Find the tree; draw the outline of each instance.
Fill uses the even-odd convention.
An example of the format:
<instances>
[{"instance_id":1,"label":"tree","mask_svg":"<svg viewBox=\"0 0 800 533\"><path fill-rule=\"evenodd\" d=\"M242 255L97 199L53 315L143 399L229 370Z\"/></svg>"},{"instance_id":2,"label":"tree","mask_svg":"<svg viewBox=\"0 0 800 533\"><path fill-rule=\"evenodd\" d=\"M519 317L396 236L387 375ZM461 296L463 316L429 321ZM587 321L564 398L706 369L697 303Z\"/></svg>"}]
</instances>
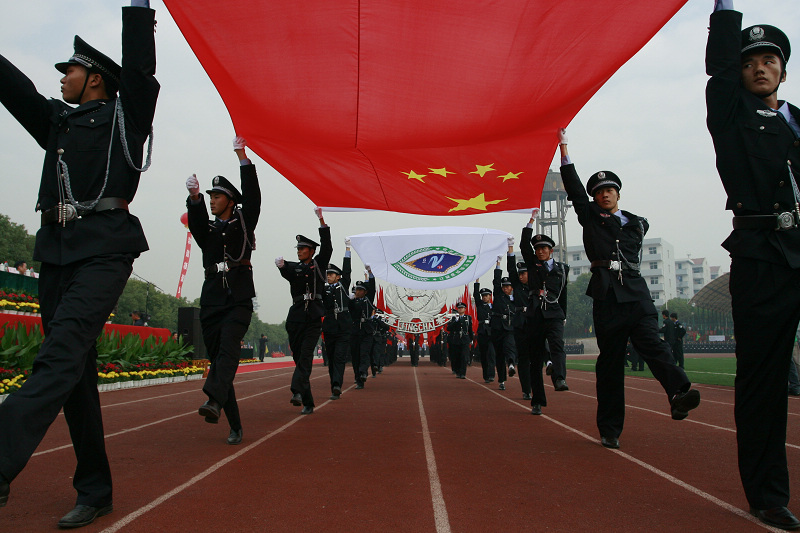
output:
<instances>
[{"instance_id":1,"label":"tree","mask_svg":"<svg viewBox=\"0 0 800 533\"><path fill-rule=\"evenodd\" d=\"M33 253L35 242L35 236L28 233L24 225L13 223L8 216L0 214L0 262L7 262L12 266L18 261L25 261L38 272L40 268L40 262L33 262Z\"/></svg>"},{"instance_id":2,"label":"tree","mask_svg":"<svg viewBox=\"0 0 800 533\"><path fill-rule=\"evenodd\" d=\"M565 337L572 339L581 338L594 335L593 330L592 299L585 294L592 273L585 273L578 276L575 281L568 283L567 294L567 321L565 327Z\"/></svg>"}]
</instances>

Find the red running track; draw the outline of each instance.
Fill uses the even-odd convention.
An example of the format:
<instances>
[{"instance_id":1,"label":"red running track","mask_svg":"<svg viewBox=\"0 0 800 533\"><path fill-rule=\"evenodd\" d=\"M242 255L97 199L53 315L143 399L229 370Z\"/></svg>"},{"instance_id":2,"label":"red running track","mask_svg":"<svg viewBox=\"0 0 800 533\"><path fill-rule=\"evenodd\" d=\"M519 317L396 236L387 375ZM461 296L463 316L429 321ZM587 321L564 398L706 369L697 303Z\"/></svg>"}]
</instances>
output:
<instances>
[{"instance_id":1,"label":"red running track","mask_svg":"<svg viewBox=\"0 0 800 533\"><path fill-rule=\"evenodd\" d=\"M544 416L531 416L516 378L509 380L506 392L482 383L479 366L470 367L465 381L424 359L416 369L404 358L359 390L350 387L352 370L347 367L347 387L340 401L329 401L327 369L315 367L311 380L318 406L314 415L304 416L288 402L291 368L257 370L237 376L236 385L244 427L243 445L227 446L227 424L206 425L196 411L204 399L201 381L101 393L108 447L115 483L114 512L82 530L114 532L231 531L405 531L424 532L517 531L671 532L680 531L770 531L750 517L737 473L732 388L700 385L702 404L686 421L671 421L666 396L655 381L631 376L626 379L627 420L619 451L600 447L595 425L594 373L571 371L568 378L571 391L555 393L550 386ZM8 506L0 510L0 531L50 531L75 501L70 479L75 462L63 416L59 418L22 474L14 481ZM787 451L794 487L800 480L798 470L790 466L800 458L799 402L791 397Z\"/></svg>"}]
</instances>

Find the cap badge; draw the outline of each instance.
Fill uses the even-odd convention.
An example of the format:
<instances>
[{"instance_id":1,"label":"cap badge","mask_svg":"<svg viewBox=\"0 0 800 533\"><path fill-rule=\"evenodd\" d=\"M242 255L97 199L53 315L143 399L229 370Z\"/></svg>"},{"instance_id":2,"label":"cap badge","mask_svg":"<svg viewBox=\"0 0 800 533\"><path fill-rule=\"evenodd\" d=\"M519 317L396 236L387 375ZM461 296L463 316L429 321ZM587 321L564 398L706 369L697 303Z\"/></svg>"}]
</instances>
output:
<instances>
[{"instance_id":1,"label":"cap badge","mask_svg":"<svg viewBox=\"0 0 800 533\"><path fill-rule=\"evenodd\" d=\"M605 172L601 171L598 174L598 178L601 180L605 178Z\"/></svg>"},{"instance_id":2,"label":"cap badge","mask_svg":"<svg viewBox=\"0 0 800 533\"><path fill-rule=\"evenodd\" d=\"M759 41L763 39L764 37L764 32L763 28L757 26L752 28L749 34L749 37L750 41Z\"/></svg>"},{"instance_id":3,"label":"cap badge","mask_svg":"<svg viewBox=\"0 0 800 533\"><path fill-rule=\"evenodd\" d=\"M218 176L213 178L213 184L214 186L219 185L219 178Z\"/></svg>"}]
</instances>

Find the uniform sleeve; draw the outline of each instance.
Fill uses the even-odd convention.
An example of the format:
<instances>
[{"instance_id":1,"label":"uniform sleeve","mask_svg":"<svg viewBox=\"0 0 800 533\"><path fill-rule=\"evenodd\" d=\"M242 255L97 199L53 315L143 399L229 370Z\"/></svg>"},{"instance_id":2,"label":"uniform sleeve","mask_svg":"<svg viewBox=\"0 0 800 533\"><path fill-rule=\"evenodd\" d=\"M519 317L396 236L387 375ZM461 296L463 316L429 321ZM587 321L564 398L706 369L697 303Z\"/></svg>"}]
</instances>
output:
<instances>
[{"instance_id":1,"label":"uniform sleeve","mask_svg":"<svg viewBox=\"0 0 800 533\"><path fill-rule=\"evenodd\" d=\"M14 117L30 134L41 148L46 149L50 126L49 118L53 111L48 100L37 91L31 80L5 58L0 55L0 101Z\"/></svg>"},{"instance_id":2,"label":"uniform sleeve","mask_svg":"<svg viewBox=\"0 0 800 533\"><path fill-rule=\"evenodd\" d=\"M523 259L525 262L529 272L529 276L532 268L536 261L535 254L531 241L533 234L533 228L526 227L523 228L520 240L520 247Z\"/></svg>"},{"instance_id":3,"label":"uniform sleeve","mask_svg":"<svg viewBox=\"0 0 800 533\"><path fill-rule=\"evenodd\" d=\"M151 130L158 95L160 87L154 76L156 64L154 29L155 25L155 10L138 7L122 7L122 70L120 78L120 99L124 109L127 127L131 127L140 134L145 135Z\"/></svg>"},{"instance_id":4,"label":"uniform sleeve","mask_svg":"<svg viewBox=\"0 0 800 533\"><path fill-rule=\"evenodd\" d=\"M333 251L331 236L331 231L329 226L319 227L319 234L321 243L320 250L315 259L320 267L326 268L331 259Z\"/></svg>"},{"instance_id":5,"label":"uniform sleeve","mask_svg":"<svg viewBox=\"0 0 800 533\"><path fill-rule=\"evenodd\" d=\"M242 211L246 227L250 231L254 230L258 222L260 216L261 202L261 193L257 175L255 165L251 164L240 165L241 186L242 194Z\"/></svg>"},{"instance_id":6,"label":"uniform sleeve","mask_svg":"<svg viewBox=\"0 0 800 533\"><path fill-rule=\"evenodd\" d=\"M709 130L712 134L728 128L734 119L741 89L741 33L742 13L730 10L722 10L711 14L708 41L706 51L706 73L711 76L706 88L707 122Z\"/></svg>"},{"instance_id":7,"label":"uniform sleeve","mask_svg":"<svg viewBox=\"0 0 800 533\"><path fill-rule=\"evenodd\" d=\"M205 204L203 195L199 194L201 200L197 203L191 203L191 197L187 197L187 214L189 230L200 248L204 250L208 234L209 215Z\"/></svg>"},{"instance_id":8,"label":"uniform sleeve","mask_svg":"<svg viewBox=\"0 0 800 533\"><path fill-rule=\"evenodd\" d=\"M567 190L568 198L572 203L577 215L580 224L585 225L589 222L590 212L590 199L575 169L574 164L570 164L561 167L561 175L565 190Z\"/></svg>"},{"instance_id":9,"label":"uniform sleeve","mask_svg":"<svg viewBox=\"0 0 800 533\"><path fill-rule=\"evenodd\" d=\"M480 290L480 283L476 282L475 281L473 288L473 299L475 303L476 307L481 301Z\"/></svg>"},{"instance_id":10,"label":"uniform sleeve","mask_svg":"<svg viewBox=\"0 0 800 533\"><path fill-rule=\"evenodd\" d=\"M563 311L566 318L567 312L568 297L569 275L570 268L567 264L563 264L564 270L564 284L563 289L559 298L559 304Z\"/></svg>"},{"instance_id":11,"label":"uniform sleeve","mask_svg":"<svg viewBox=\"0 0 800 533\"><path fill-rule=\"evenodd\" d=\"M516 265L515 256L507 255L507 269L509 276L509 280L515 288L517 286L521 283L520 282L519 276Z\"/></svg>"},{"instance_id":12,"label":"uniform sleeve","mask_svg":"<svg viewBox=\"0 0 800 533\"><path fill-rule=\"evenodd\" d=\"M343 260L342 273L342 277L340 281L345 290L345 291L349 291L350 286L351 282L351 274L352 270L351 261L351 257L344 256Z\"/></svg>"}]
</instances>

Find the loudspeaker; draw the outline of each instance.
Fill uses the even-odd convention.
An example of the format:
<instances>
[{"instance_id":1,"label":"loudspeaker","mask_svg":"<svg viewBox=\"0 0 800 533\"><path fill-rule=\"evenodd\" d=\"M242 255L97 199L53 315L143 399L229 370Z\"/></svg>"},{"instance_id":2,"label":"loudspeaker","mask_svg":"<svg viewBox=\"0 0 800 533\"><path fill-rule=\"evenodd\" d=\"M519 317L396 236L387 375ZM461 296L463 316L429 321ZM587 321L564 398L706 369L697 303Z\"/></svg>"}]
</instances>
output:
<instances>
[{"instance_id":1,"label":"loudspeaker","mask_svg":"<svg viewBox=\"0 0 800 533\"><path fill-rule=\"evenodd\" d=\"M178 332L185 343L193 346L194 350L190 355L192 359L199 360L208 359L205 345L203 341L201 325L199 317L200 309L196 307L180 307L178 310Z\"/></svg>"}]
</instances>

